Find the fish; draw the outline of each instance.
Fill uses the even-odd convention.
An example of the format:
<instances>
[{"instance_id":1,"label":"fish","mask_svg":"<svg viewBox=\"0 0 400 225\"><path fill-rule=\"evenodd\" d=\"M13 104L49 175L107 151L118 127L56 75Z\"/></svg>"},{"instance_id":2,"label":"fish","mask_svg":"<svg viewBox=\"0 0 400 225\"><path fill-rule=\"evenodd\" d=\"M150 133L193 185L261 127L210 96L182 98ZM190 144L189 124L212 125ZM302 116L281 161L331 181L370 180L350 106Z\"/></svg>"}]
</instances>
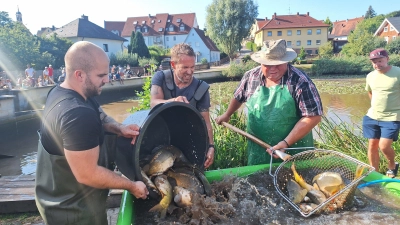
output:
<instances>
[{"instance_id":1,"label":"fish","mask_svg":"<svg viewBox=\"0 0 400 225\"><path fill-rule=\"evenodd\" d=\"M175 186L173 191L174 195L174 202L180 207L185 207L190 206L192 205L192 201L193 193L190 191L184 188L179 186Z\"/></svg>"},{"instance_id":2,"label":"fish","mask_svg":"<svg viewBox=\"0 0 400 225\"><path fill-rule=\"evenodd\" d=\"M173 169L174 172L179 172L186 173L193 176L197 177L202 184L204 189L204 193L208 196L210 197L212 194L211 186L207 178L205 177L204 172L204 171L196 166L197 165L190 164L184 163L186 164L180 163L176 163L178 164L174 164ZM176 168L174 167L177 166Z\"/></svg>"},{"instance_id":3,"label":"fish","mask_svg":"<svg viewBox=\"0 0 400 225\"><path fill-rule=\"evenodd\" d=\"M160 195L160 193L155 185L152 181L141 168L141 171L142 179L145 185L150 189L154 191L158 194Z\"/></svg>"},{"instance_id":4,"label":"fish","mask_svg":"<svg viewBox=\"0 0 400 225\"><path fill-rule=\"evenodd\" d=\"M318 205L313 203L301 203L300 202L299 207L303 213L307 214L309 213L317 207L318 207Z\"/></svg>"},{"instance_id":5,"label":"fish","mask_svg":"<svg viewBox=\"0 0 400 225\"><path fill-rule=\"evenodd\" d=\"M203 186L197 177L186 173L177 173L170 170L168 170L166 174L169 177L173 179L176 186L179 186L187 189L196 193L203 194L204 194L204 190Z\"/></svg>"},{"instance_id":6,"label":"fish","mask_svg":"<svg viewBox=\"0 0 400 225\"><path fill-rule=\"evenodd\" d=\"M308 191L307 194L307 195L311 200L313 203L318 204L318 205L322 203L326 200L326 196L320 191L313 186L305 182L303 178L298 174L295 168L295 164L293 163L291 167L292 171L294 175L295 180L300 186Z\"/></svg>"},{"instance_id":7,"label":"fish","mask_svg":"<svg viewBox=\"0 0 400 225\"><path fill-rule=\"evenodd\" d=\"M362 165L358 165L355 172L354 180L355 180L361 177L362 176L364 171L366 167Z\"/></svg>"},{"instance_id":8,"label":"fish","mask_svg":"<svg viewBox=\"0 0 400 225\"><path fill-rule=\"evenodd\" d=\"M312 182L318 189L324 193L327 198L328 198L334 195L345 187L345 184L340 174L336 172L331 172L327 171L329 172L324 172L317 175L313 178Z\"/></svg>"},{"instance_id":9,"label":"fish","mask_svg":"<svg viewBox=\"0 0 400 225\"><path fill-rule=\"evenodd\" d=\"M175 162L178 163L190 164L189 160L186 157L182 152L181 150L176 147L172 145L164 147L175 156Z\"/></svg>"},{"instance_id":10,"label":"fish","mask_svg":"<svg viewBox=\"0 0 400 225\"><path fill-rule=\"evenodd\" d=\"M175 156L165 148L161 148L160 150L155 153L152 159L149 164L149 169L147 174L151 177L153 177L162 174L166 171L173 166L175 160Z\"/></svg>"},{"instance_id":11,"label":"fish","mask_svg":"<svg viewBox=\"0 0 400 225\"><path fill-rule=\"evenodd\" d=\"M162 197L160 203L150 209L149 212L160 212L160 218L163 219L166 217L166 214L169 206L172 201L173 194L171 185L168 181L166 176L164 175L160 175L155 178L155 184L157 188L161 194Z\"/></svg>"},{"instance_id":12,"label":"fish","mask_svg":"<svg viewBox=\"0 0 400 225\"><path fill-rule=\"evenodd\" d=\"M305 189L301 188L299 184L292 179L289 179L286 187L287 187L288 192L289 194L289 198L293 203L297 204L303 201L308 191Z\"/></svg>"}]
</instances>

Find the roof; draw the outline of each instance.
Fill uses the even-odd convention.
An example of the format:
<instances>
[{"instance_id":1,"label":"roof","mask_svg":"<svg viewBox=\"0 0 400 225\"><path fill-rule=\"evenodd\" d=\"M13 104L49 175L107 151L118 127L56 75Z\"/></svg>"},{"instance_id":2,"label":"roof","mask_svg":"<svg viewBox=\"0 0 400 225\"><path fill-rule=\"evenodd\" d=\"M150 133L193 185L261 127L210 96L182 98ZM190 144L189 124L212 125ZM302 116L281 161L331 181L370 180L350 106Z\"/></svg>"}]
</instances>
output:
<instances>
[{"instance_id":1,"label":"roof","mask_svg":"<svg viewBox=\"0 0 400 225\"><path fill-rule=\"evenodd\" d=\"M309 13L305 14L301 14L297 13L296 15L276 15L276 12L272 17L264 26L259 29L256 33L260 32L262 30L274 29L291 28L297 28L318 27L328 27L330 26L326 24L319 20L314 19L314 18L309 16Z\"/></svg>"},{"instance_id":2,"label":"roof","mask_svg":"<svg viewBox=\"0 0 400 225\"><path fill-rule=\"evenodd\" d=\"M333 28L331 32L331 35L336 36L347 36L349 35L351 31L355 30L357 24L364 20L364 17L359 17L357 18L356 18L344 20L333 22Z\"/></svg>"},{"instance_id":3,"label":"roof","mask_svg":"<svg viewBox=\"0 0 400 225\"><path fill-rule=\"evenodd\" d=\"M171 35L188 34L193 26L197 26L196 17L195 13L175 14L161 13L154 16L148 15L149 16L133 17L129 17L126 22L122 31L121 36L126 37L131 36L132 31L135 31L137 26L138 27L142 28L146 25L148 32L142 32L143 36ZM169 28L172 24L174 31L169 31ZM180 26L184 26L184 30L180 32Z\"/></svg>"},{"instance_id":4,"label":"roof","mask_svg":"<svg viewBox=\"0 0 400 225\"><path fill-rule=\"evenodd\" d=\"M387 23L390 23L397 32L398 33L400 33L400 17L392 17L390 18L385 18L385 19L381 24L379 28L377 30L374 35L375 36L383 30Z\"/></svg>"},{"instance_id":5,"label":"roof","mask_svg":"<svg viewBox=\"0 0 400 225\"><path fill-rule=\"evenodd\" d=\"M88 20L88 17L83 15L82 17L75 20L67 24L56 30L52 33L48 34L49 35L56 33L58 37L62 37L66 38L71 37L80 37L93 38L113 40L123 41L127 41L127 40L101 27L93 23Z\"/></svg>"},{"instance_id":6,"label":"roof","mask_svg":"<svg viewBox=\"0 0 400 225\"><path fill-rule=\"evenodd\" d=\"M121 33L124 27L125 23L125 21L104 21L104 29L105 29L112 32L113 31L118 30L121 35Z\"/></svg>"},{"instance_id":7,"label":"roof","mask_svg":"<svg viewBox=\"0 0 400 225\"><path fill-rule=\"evenodd\" d=\"M207 47L209 49L212 51L219 51L219 50L215 44L209 37L205 35L204 31L197 28L193 28L198 34L204 43Z\"/></svg>"},{"instance_id":8,"label":"roof","mask_svg":"<svg viewBox=\"0 0 400 225\"><path fill-rule=\"evenodd\" d=\"M259 29L263 27L267 22L268 22L270 21L266 18L264 19L260 18L256 18L257 25L257 29Z\"/></svg>"}]
</instances>

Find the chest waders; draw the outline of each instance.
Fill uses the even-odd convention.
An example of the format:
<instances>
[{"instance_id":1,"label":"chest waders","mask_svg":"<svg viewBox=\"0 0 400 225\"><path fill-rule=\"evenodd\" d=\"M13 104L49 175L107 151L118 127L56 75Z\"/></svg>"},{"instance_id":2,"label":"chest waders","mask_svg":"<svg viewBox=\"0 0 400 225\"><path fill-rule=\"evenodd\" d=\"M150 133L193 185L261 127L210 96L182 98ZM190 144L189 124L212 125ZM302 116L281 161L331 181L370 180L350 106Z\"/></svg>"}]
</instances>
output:
<instances>
[{"instance_id":1,"label":"chest waders","mask_svg":"<svg viewBox=\"0 0 400 225\"><path fill-rule=\"evenodd\" d=\"M96 189L79 183L74 176L67 161L65 156L53 155L48 153L41 143L40 132L39 137L37 161L35 197L36 205L46 224L53 225L73 224L96 225L107 225L106 202L109 189ZM116 138L116 134L108 137L108 134L100 148L98 165L110 168L110 159L107 155L107 148ZM44 117L44 120L55 105L69 98L64 96L63 98L57 99ZM112 142L106 141L107 139Z\"/></svg>"},{"instance_id":2,"label":"chest waders","mask_svg":"<svg viewBox=\"0 0 400 225\"><path fill-rule=\"evenodd\" d=\"M269 88L262 86L258 87L254 94L249 98L246 104L248 111L247 128L247 132L254 135L270 145L273 146L283 140L290 132L300 118L296 113L296 109L295 102L288 89L285 85L277 85ZM253 165L270 163L271 156L267 153L265 149L252 141L248 140L247 151L248 149L248 165ZM289 147L313 147L313 141L312 132L310 132L302 139ZM288 154L295 154L304 150L291 150ZM279 159L274 159L273 162L283 162Z\"/></svg>"}]
</instances>

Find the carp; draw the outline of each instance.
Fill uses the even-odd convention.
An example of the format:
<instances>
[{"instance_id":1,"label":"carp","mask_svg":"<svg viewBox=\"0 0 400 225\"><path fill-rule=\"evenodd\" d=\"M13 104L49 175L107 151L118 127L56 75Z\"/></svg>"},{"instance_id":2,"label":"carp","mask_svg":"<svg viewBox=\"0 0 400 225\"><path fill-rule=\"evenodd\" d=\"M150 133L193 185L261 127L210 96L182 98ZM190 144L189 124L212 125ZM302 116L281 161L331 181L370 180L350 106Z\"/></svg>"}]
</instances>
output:
<instances>
[{"instance_id":1,"label":"carp","mask_svg":"<svg viewBox=\"0 0 400 225\"><path fill-rule=\"evenodd\" d=\"M184 207L191 206L192 204L192 199L193 193L190 191L184 188L179 186L175 186L173 191L174 195L174 202L180 207Z\"/></svg>"},{"instance_id":2,"label":"carp","mask_svg":"<svg viewBox=\"0 0 400 225\"><path fill-rule=\"evenodd\" d=\"M152 159L149 164L149 169L147 174L151 177L156 176L162 174L166 171L173 166L175 160L175 156L169 151L165 148L161 148L160 150L155 153Z\"/></svg>"},{"instance_id":3,"label":"carp","mask_svg":"<svg viewBox=\"0 0 400 225\"><path fill-rule=\"evenodd\" d=\"M311 200L313 203L318 204L318 205L322 203L326 200L326 196L320 191L311 185L306 183L302 177L296 171L294 163L293 163L291 167L291 169L294 175L295 180L300 186L308 191L307 194L307 195Z\"/></svg>"},{"instance_id":4,"label":"carp","mask_svg":"<svg viewBox=\"0 0 400 225\"><path fill-rule=\"evenodd\" d=\"M154 191L158 194L160 195L160 193L155 185L142 169L141 170L142 179L144 183L148 188L153 190Z\"/></svg>"},{"instance_id":5,"label":"carp","mask_svg":"<svg viewBox=\"0 0 400 225\"><path fill-rule=\"evenodd\" d=\"M302 202L308 191L307 190L302 188L299 184L292 179L289 179L289 180L286 187L287 187L289 198L293 203L297 204L301 202Z\"/></svg>"},{"instance_id":6,"label":"carp","mask_svg":"<svg viewBox=\"0 0 400 225\"><path fill-rule=\"evenodd\" d=\"M162 199L161 200L158 204L150 209L149 212L160 212L160 218L163 219L165 218L168 208L172 200L173 193L172 192L172 188L165 175L160 175L155 178L155 184L157 188L161 194Z\"/></svg>"},{"instance_id":7,"label":"carp","mask_svg":"<svg viewBox=\"0 0 400 225\"><path fill-rule=\"evenodd\" d=\"M327 198L328 198L332 196L341 190L345 187L345 184L340 174L335 172L324 172L315 176L312 181L313 185L323 192Z\"/></svg>"},{"instance_id":8,"label":"carp","mask_svg":"<svg viewBox=\"0 0 400 225\"><path fill-rule=\"evenodd\" d=\"M199 180L195 176L185 173L177 173L170 170L166 173L166 175L174 180L176 185L187 189L196 193L203 194L204 194L204 190L203 186Z\"/></svg>"}]
</instances>

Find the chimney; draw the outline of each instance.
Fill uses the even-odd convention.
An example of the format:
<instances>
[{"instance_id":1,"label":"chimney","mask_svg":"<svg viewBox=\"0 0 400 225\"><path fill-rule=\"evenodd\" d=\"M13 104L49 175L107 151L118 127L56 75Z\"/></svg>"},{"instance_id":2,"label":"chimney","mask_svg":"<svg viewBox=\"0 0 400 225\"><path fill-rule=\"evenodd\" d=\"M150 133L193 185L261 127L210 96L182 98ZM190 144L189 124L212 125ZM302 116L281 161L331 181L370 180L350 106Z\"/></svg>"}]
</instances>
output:
<instances>
[{"instance_id":1,"label":"chimney","mask_svg":"<svg viewBox=\"0 0 400 225\"><path fill-rule=\"evenodd\" d=\"M88 20L88 16L85 16L84 13L81 17L81 19L86 20Z\"/></svg>"},{"instance_id":2,"label":"chimney","mask_svg":"<svg viewBox=\"0 0 400 225\"><path fill-rule=\"evenodd\" d=\"M268 21L268 19L269 18L265 17L265 21Z\"/></svg>"},{"instance_id":3,"label":"chimney","mask_svg":"<svg viewBox=\"0 0 400 225\"><path fill-rule=\"evenodd\" d=\"M309 16L309 12L307 12L307 16Z\"/></svg>"},{"instance_id":4,"label":"chimney","mask_svg":"<svg viewBox=\"0 0 400 225\"><path fill-rule=\"evenodd\" d=\"M151 14L148 14L148 17L151 18Z\"/></svg>"},{"instance_id":5,"label":"chimney","mask_svg":"<svg viewBox=\"0 0 400 225\"><path fill-rule=\"evenodd\" d=\"M273 16L273 18L276 18L276 11Z\"/></svg>"},{"instance_id":6,"label":"chimney","mask_svg":"<svg viewBox=\"0 0 400 225\"><path fill-rule=\"evenodd\" d=\"M299 12L297 12L297 15L299 15Z\"/></svg>"}]
</instances>

